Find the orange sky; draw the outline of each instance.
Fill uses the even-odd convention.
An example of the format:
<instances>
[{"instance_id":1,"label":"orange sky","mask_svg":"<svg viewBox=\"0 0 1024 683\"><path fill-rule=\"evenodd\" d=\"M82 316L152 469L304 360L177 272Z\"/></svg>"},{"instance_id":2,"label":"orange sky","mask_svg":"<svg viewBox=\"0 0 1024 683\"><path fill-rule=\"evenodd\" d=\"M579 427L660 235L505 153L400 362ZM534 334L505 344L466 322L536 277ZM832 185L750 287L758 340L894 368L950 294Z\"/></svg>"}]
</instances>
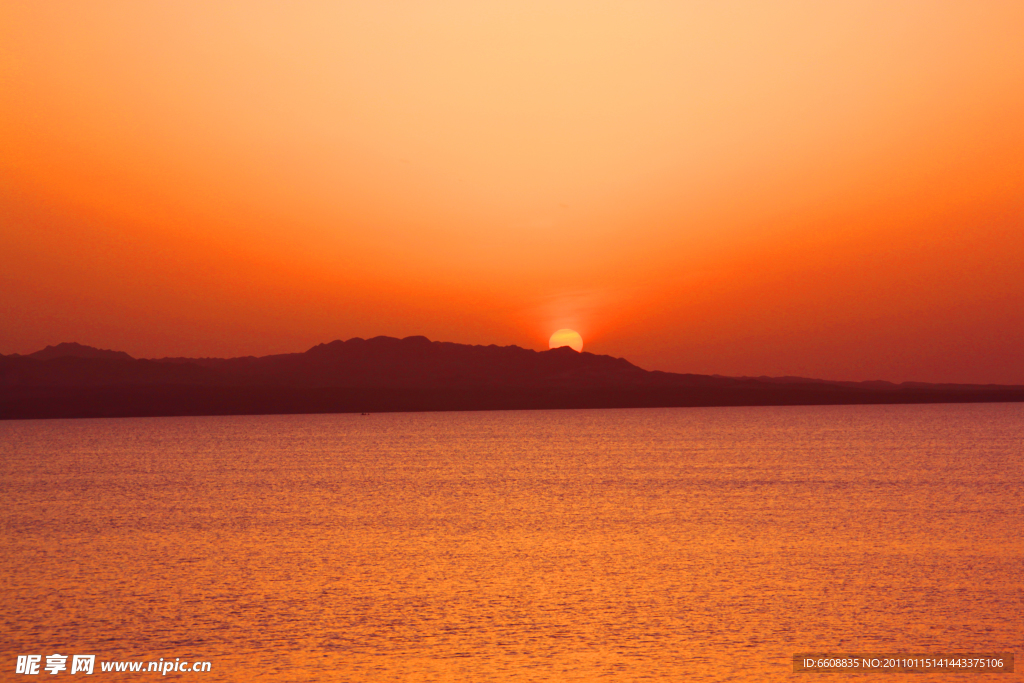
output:
<instances>
[{"instance_id":1,"label":"orange sky","mask_svg":"<svg viewBox=\"0 0 1024 683\"><path fill-rule=\"evenodd\" d=\"M625 357L648 369L735 375L799 375L831 378L1024 383L1024 2L735 2L467 1L279 2L93 2L0 2L0 353L27 353L64 340L123 350L136 356L261 354L296 351L336 338L421 335L440 340L546 348L551 332L568 326L582 333L587 350Z\"/></svg>"}]
</instances>

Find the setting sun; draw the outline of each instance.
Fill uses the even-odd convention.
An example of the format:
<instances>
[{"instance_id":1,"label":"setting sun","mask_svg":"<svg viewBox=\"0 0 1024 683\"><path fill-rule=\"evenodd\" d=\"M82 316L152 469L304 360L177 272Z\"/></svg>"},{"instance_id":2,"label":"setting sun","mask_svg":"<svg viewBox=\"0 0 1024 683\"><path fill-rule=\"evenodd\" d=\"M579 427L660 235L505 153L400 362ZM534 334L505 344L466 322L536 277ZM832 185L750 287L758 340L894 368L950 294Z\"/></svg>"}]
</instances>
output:
<instances>
[{"instance_id":1,"label":"setting sun","mask_svg":"<svg viewBox=\"0 0 1024 683\"><path fill-rule=\"evenodd\" d=\"M583 341L581 335L574 330L565 328L558 330L552 334L549 340L549 348L553 349L555 348L567 346L578 352L582 352L583 346Z\"/></svg>"}]
</instances>

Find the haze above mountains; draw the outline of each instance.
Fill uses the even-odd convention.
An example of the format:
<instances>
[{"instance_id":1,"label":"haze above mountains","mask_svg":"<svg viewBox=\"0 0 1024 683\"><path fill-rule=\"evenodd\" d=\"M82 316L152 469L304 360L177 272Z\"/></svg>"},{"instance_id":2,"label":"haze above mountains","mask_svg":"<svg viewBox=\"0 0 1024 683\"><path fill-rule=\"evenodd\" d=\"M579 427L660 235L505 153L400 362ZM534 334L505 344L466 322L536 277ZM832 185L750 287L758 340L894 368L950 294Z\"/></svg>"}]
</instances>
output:
<instances>
[{"instance_id":1,"label":"haze above mountains","mask_svg":"<svg viewBox=\"0 0 1024 683\"><path fill-rule=\"evenodd\" d=\"M576 351L565 347L540 352L513 346L476 346L434 341L418 336L399 339L389 337L357 338L317 345L305 352L257 357L136 359L124 352L98 349L75 343L62 343L28 355L0 356L0 418L138 416L444 410L831 404L1008 401L1024 401L1024 387L880 382L844 382L798 378L740 378L647 371L619 358Z\"/></svg>"}]
</instances>

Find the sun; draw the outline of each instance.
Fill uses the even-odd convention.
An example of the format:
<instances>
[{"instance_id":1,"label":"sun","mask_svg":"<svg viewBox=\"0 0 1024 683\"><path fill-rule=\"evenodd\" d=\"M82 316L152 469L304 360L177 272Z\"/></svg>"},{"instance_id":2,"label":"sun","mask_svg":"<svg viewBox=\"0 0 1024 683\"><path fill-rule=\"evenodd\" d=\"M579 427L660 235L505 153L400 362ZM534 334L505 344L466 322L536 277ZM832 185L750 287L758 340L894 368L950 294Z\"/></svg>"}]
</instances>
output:
<instances>
[{"instance_id":1,"label":"sun","mask_svg":"<svg viewBox=\"0 0 1024 683\"><path fill-rule=\"evenodd\" d=\"M565 328L558 330L552 334L549 340L549 348L553 349L555 348L567 346L578 352L582 352L583 346L583 341L581 335L574 330Z\"/></svg>"}]
</instances>

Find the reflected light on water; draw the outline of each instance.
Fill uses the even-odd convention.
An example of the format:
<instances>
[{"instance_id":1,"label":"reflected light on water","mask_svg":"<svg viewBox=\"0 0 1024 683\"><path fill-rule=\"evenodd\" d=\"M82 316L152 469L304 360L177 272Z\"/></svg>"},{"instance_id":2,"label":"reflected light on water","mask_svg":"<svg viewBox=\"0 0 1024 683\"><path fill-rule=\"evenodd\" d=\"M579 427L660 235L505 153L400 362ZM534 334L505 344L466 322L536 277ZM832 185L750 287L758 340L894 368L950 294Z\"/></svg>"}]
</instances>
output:
<instances>
[{"instance_id":1,"label":"reflected light on water","mask_svg":"<svg viewBox=\"0 0 1024 683\"><path fill-rule=\"evenodd\" d=\"M94 653L103 659L178 657L213 661L207 681L410 680L782 680L790 675L792 653L809 651L1022 652L1022 573L1024 405L981 405L696 409L227 417L0 422L4 532L0 544L5 667L19 654Z\"/></svg>"}]
</instances>

